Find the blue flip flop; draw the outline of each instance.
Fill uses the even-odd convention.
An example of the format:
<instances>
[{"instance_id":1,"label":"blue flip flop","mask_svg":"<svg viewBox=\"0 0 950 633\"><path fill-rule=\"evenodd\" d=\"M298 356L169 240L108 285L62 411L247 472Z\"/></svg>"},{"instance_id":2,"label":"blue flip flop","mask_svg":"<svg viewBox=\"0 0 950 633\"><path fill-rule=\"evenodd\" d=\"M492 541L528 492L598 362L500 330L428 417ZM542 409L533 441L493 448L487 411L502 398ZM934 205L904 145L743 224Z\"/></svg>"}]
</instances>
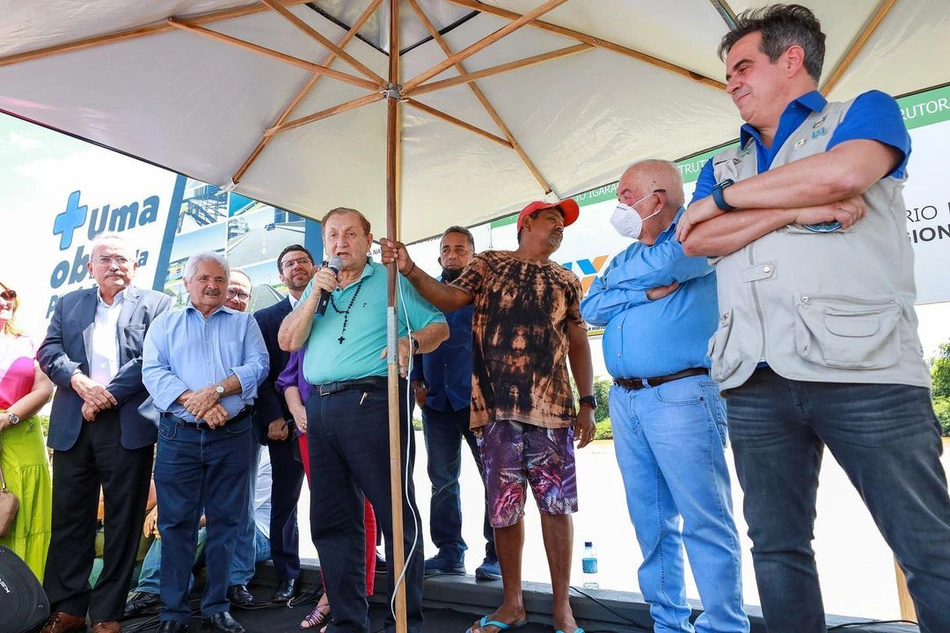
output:
<instances>
[{"instance_id":1,"label":"blue flip flop","mask_svg":"<svg viewBox=\"0 0 950 633\"><path fill-rule=\"evenodd\" d=\"M577 628L574 633L586 633L583 628ZM564 632L560 630L556 630L555 633L564 633Z\"/></svg>"},{"instance_id":2,"label":"blue flip flop","mask_svg":"<svg viewBox=\"0 0 950 633\"><path fill-rule=\"evenodd\" d=\"M505 631L520 628L526 626L528 622L527 619L517 622L509 624L502 622L488 619L488 615L481 617L478 629L482 629L487 626L495 626L501 631ZM470 627L465 633L473 633L473 628Z\"/></svg>"}]
</instances>

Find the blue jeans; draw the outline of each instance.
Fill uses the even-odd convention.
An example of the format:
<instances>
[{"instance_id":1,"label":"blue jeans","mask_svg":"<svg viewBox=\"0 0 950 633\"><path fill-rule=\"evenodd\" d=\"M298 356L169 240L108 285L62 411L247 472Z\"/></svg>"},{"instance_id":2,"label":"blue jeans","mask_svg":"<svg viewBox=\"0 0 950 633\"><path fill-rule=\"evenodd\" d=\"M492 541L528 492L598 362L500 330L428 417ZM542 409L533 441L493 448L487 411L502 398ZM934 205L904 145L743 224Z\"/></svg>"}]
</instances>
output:
<instances>
[{"instance_id":1,"label":"blue jeans","mask_svg":"<svg viewBox=\"0 0 950 633\"><path fill-rule=\"evenodd\" d=\"M246 515L239 529L228 581L229 585L247 585L253 577L255 572L255 549L257 531L254 506L259 454L262 447L257 441L251 441L250 447L248 499L246 506Z\"/></svg>"},{"instance_id":2,"label":"blue jeans","mask_svg":"<svg viewBox=\"0 0 950 633\"><path fill-rule=\"evenodd\" d=\"M723 449L726 441L725 408L714 382L706 376L692 376L655 387L629 391L617 386L611 388L609 402L617 458L624 482L628 508L644 559L639 569L639 586L650 608L657 632L692 632L691 609L686 600L683 550L685 546L705 610L695 621L695 631L710 633L749 632L749 624L743 605L739 540L733 517L730 481Z\"/></svg>"},{"instance_id":3,"label":"blue jeans","mask_svg":"<svg viewBox=\"0 0 950 633\"><path fill-rule=\"evenodd\" d=\"M133 592L160 594L161 584L161 568L162 542L161 538L155 538L152 542L143 561L138 579L138 583ZM204 547L206 539L206 528L203 527L199 529L196 555L193 567L200 567L204 561ZM194 575L192 574L189 580L188 591L190 592L194 585Z\"/></svg>"},{"instance_id":4,"label":"blue jeans","mask_svg":"<svg viewBox=\"0 0 950 633\"><path fill-rule=\"evenodd\" d=\"M431 484L430 531L432 540L441 553L456 557L459 562L464 562L464 553L467 547L462 536L462 514L459 481L461 466L463 440L467 443L484 483L484 474L476 439L470 428L470 407L456 411L441 411L425 406L422 410L424 436L428 458L427 469ZM486 555L495 556L494 532L491 526L486 504L483 520L483 533L486 540Z\"/></svg>"},{"instance_id":5,"label":"blue jeans","mask_svg":"<svg viewBox=\"0 0 950 633\"><path fill-rule=\"evenodd\" d=\"M393 561L393 519L390 480L390 454L388 436L388 393L383 389L349 390L323 396L316 391L307 399L308 443L311 467L311 535L320 559L326 591L333 608L333 623L330 630L370 633L365 571L365 554L364 499L369 499L386 540L386 561ZM403 547L407 558L414 545L416 551L406 562L404 584L406 595L406 622L408 633L422 633L423 555L421 531L413 521L419 516L412 479L414 456L414 435L408 429L408 412L405 400L400 401L401 462L405 488L402 513ZM391 599L396 585L393 565L388 565L388 594ZM387 633L395 631L393 615L387 612L384 624ZM406 383L400 379L400 393L405 393Z\"/></svg>"},{"instance_id":6,"label":"blue jeans","mask_svg":"<svg viewBox=\"0 0 950 633\"><path fill-rule=\"evenodd\" d=\"M190 577L196 551L198 526L202 508L207 519L206 559L207 563L207 581L201 606L202 617L206 617L229 610L229 602L226 596L231 563L238 532L245 516L242 510L247 502L248 490L251 418L247 417L214 430L202 430L191 424L180 424L164 417L160 420L157 455L154 471L158 500L159 528L163 541L161 564L161 594L163 605L160 619L188 622L191 616L187 601Z\"/></svg>"},{"instance_id":7,"label":"blue jeans","mask_svg":"<svg viewBox=\"0 0 950 633\"><path fill-rule=\"evenodd\" d=\"M753 545L753 558L764 617L769 633L824 633L826 629L821 592L812 547L818 477L825 444L849 477L906 574L922 633L950 632L950 500L944 471L939 460L942 450L939 427L926 388L887 384L833 384L787 380L767 368L757 370L743 386L728 391L728 413L738 477L745 494L744 511Z\"/></svg>"}]
</instances>

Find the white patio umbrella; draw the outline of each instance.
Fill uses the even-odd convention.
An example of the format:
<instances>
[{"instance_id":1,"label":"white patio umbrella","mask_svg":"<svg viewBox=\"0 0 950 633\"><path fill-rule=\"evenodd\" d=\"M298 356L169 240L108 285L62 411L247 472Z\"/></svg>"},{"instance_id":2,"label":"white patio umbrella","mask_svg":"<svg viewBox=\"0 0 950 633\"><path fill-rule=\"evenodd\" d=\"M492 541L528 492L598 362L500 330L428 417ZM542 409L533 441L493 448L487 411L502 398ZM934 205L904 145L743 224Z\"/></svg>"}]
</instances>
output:
<instances>
[{"instance_id":1,"label":"white patio umbrella","mask_svg":"<svg viewBox=\"0 0 950 633\"><path fill-rule=\"evenodd\" d=\"M439 234L449 224L473 225L509 213L533 199L567 197L615 178L633 160L649 156L676 159L734 138L739 120L722 83L723 66L715 51L737 12L759 4L745 0L433 0L261 0L31 0L0 0L0 110L316 219L335 205L358 208L378 227L385 217L387 236L412 241ZM828 36L823 93L841 100L873 87L899 95L945 83L950 74L942 61L950 57L950 6L943 0L800 0L818 15ZM391 449L398 450L398 406L394 319L390 319ZM396 573L403 565L402 538L394 538ZM393 470L393 499L400 499L398 467ZM390 269L390 312L394 312L395 276ZM401 504L394 502L394 527L401 525ZM404 609L397 619L404 631Z\"/></svg>"}]
</instances>

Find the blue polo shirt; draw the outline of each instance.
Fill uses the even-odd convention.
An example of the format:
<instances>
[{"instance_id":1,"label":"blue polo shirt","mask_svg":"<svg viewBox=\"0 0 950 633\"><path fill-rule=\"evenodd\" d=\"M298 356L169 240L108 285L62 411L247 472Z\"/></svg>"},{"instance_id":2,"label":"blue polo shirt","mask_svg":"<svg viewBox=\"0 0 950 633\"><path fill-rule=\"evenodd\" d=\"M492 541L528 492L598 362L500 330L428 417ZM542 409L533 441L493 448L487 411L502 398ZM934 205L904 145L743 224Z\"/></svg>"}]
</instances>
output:
<instances>
[{"instance_id":1,"label":"blue polo shirt","mask_svg":"<svg viewBox=\"0 0 950 633\"><path fill-rule=\"evenodd\" d=\"M379 357L387 345L387 276L385 267L369 261L358 279L342 289L338 288L332 293L333 301L323 317L314 317L306 346L303 367L304 376L311 385L374 376L387 376L387 359ZM406 317L413 330L419 330L434 322L446 322L442 313L421 297L412 285L400 275L398 279L397 312L398 336L407 336ZM303 293L297 307L312 293L312 280ZM342 330L346 319L346 330Z\"/></svg>"},{"instance_id":2,"label":"blue polo shirt","mask_svg":"<svg viewBox=\"0 0 950 633\"><path fill-rule=\"evenodd\" d=\"M472 321L474 306L470 305L444 314L450 329L450 336L435 351L417 356L410 379L424 381L427 387L426 406L442 412L458 411L471 405L472 355Z\"/></svg>"},{"instance_id":3,"label":"blue polo shirt","mask_svg":"<svg viewBox=\"0 0 950 633\"><path fill-rule=\"evenodd\" d=\"M880 91L869 91L857 97L842 121L834 131L828 144L827 149L849 140L875 140L895 148L902 153L902 160L888 176L903 177L911 151L911 141L897 103L890 95ZM771 147L765 145L758 130L747 123L741 127L740 145L745 148L749 142L754 142L757 155L758 172L763 173L770 169L775 156L783 145L812 112L819 112L825 108L827 101L818 91L812 91L801 96L789 103L780 119L780 123ZM709 195L716 183L711 159L704 166L698 178L696 187L691 203Z\"/></svg>"},{"instance_id":4,"label":"blue polo shirt","mask_svg":"<svg viewBox=\"0 0 950 633\"><path fill-rule=\"evenodd\" d=\"M718 314L716 277L706 257L688 257L675 237L677 222L685 211L681 207L671 225L659 235L653 247L636 241L613 259L600 277L595 279L580 306L583 318L592 325L604 327L603 345L605 364L611 376L623 378L647 378L667 375L692 368L710 366L706 353L708 340L716 330ZM675 281L681 284L676 291L659 300L650 301L645 294L648 289L671 284Z\"/></svg>"}]
</instances>

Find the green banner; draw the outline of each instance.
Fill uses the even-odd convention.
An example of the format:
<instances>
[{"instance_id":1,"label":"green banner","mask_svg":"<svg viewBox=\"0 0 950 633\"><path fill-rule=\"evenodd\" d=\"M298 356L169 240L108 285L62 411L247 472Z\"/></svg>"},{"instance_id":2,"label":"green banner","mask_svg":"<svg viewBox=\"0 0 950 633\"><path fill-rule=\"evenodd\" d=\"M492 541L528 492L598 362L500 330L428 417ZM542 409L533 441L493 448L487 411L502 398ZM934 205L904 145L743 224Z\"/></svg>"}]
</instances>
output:
<instances>
[{"instance_id":1,"label":"green banner","mask_svg":"<svg viewBox=\"0 0 950 633\"><path fill-rule=\"evenodd\" d=\"M912 129L944 121L950 119L950 85L933 90L930 90L901 98L897 100L901 110L905 124L908 129Z\"/></svg>"}]
</instances>

